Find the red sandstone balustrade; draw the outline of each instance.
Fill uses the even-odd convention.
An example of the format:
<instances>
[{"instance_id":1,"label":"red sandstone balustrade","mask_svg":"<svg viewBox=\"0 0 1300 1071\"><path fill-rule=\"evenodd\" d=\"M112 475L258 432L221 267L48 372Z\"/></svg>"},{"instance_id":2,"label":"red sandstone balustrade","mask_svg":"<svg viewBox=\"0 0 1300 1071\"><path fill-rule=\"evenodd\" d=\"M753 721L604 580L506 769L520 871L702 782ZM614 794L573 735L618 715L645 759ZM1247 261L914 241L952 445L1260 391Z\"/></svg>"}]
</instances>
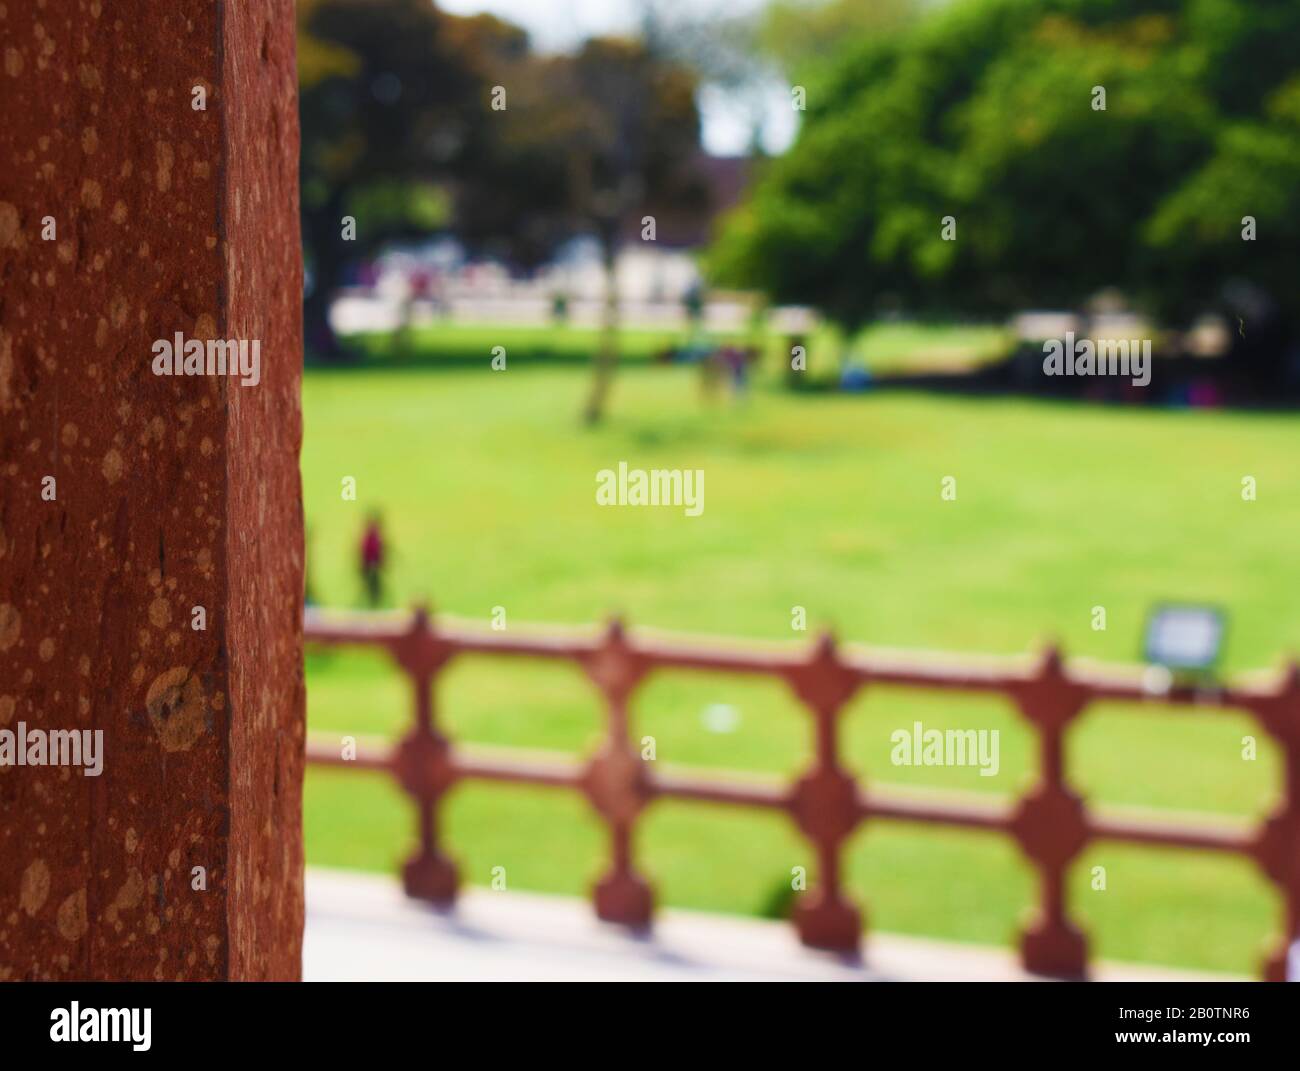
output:
<instances>
[{"instance_id":1,"label":"red sandstone balustrade","mask_svg":"<svg viewBox=\"0 0 1300 1071\"><path fill-rule=\"evenodd\" d=\"M860 912L844 892L840 867L842 846L864 819L876 818L999 831L1013 836L1038 875L1038 909L1020 937L1021 962L1028 971L1058 977L1087 978L1088 940L1070 920L1065 882L1069 866L1090 841L1102 839L1240 854L1254 860L1281 893L1285 913L1283 934L1262 967L1263 978L1283 981L1288 944L1300 937L1300 668L1292 663L1275 687L1150 688L1129 672L1066 666L1054 648L1035 661L997 659L940 661L839 647L825 634L808 649L755 643L745 645L630 636L616 620L599 634L511 628L509 633L432 620L423 608L411 615L307 613L305 637L309 644L383 647L414 684L415 726L396 747L363 744L355 760L344 760L333 745L308 740L309 763L390 771L417 804L419 845L403 872L407 894L444 906L454 903L459 879L455 865L439 847L436 809L457 781L472 779L565 787L582 791L610 830L610 866L594 888L595 910L605 920L639 928L651 925L654 891L635 866L633 833L642 810L661 797L786 811L814 847L818 861L818 883L798 897L793 917L800 939L812 947L856 954L864 927ZM1255 830L1173 816L1159 820L1106 817L1089 810L1064 778L1064 732L1089 704L1100 701L1142 702L1173 710L1191 707L1247 711L1277 740L1284 759L1285 785L1279 808ZM872 683L1001 695L1012 701L1038 734L1038 782L1018 802L956 800L949 795L868 787L839 761L839 714L861 688ZM725 780L670 770L642 761L629 739L628 702L650 672L670 668L759 675L784 679L812 717L815 749L811 767L790 786L763 779ZM566 660L579 664L606 699L605 742L586 762L520 752L454 746L436 727L432 682L451 657L468 653Z\"/></svg>"}]
</instances>

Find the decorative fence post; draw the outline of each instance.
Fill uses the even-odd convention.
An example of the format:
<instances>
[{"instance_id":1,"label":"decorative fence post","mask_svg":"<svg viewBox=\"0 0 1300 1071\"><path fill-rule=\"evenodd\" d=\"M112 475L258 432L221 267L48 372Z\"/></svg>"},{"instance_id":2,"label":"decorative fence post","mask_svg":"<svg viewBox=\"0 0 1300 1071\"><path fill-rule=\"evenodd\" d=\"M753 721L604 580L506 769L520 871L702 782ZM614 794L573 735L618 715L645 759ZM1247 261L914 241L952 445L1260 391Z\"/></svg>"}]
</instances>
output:
<instances>
[{"instance_id":1,"label":"decorative fence post","mask_svg":"<svg viewBox=\"0 0 1300 1071\"><path fill-rule=\"evenodd\" d=\"M441 798L457 780L451 760L449 740L436 728L432 682L450 653L438 643L426 608L416 610L409 631L390 644L393 655L412 682L415 704L415 726L399 747L394 759L397 778L416 803L418 819L418 848L402 869L406 894L445 907L454 902L459 882L455 865L440 849L437 836L438 808Z\"/></svg>"},{"instance_id":2,"label":"decorative fence post","mask_svg":"<svg viewBox=\"0 0 1300 1071\"><path fill-rule=\"evenodd\" d=\"M1284 765L1283 797L1277 809L1262 826L1251 848L1252 854L1263 871L1278 887L1283 900L1283 934L1265 961L1262 974L1269 981L1286 981L1289 949L1292 943L1300 941L1300 665L1292 663L1276 695L1258 698L1251 706L1252 711L1267 731L1275 737L1282 752Z\"/></svg>"},{"instance_id":3,"label":"decorative fence post","mask_svg":"<svg viewBox=\"0 0 1300 1071\"><path fill-rule=\"evenodd\" d=\"M1288 947L1300 934L1300 668L1293 666L1275 690L1225 686L1211 691L1180 685L1156 692L1127 670L1067 671L1058 650L1050 649L1033 665L1006 659L936 661L854 649L841 651L827 634L811 650L773 651L630 637L616 621L596 638L512 628L508 638L461 624L444 623L434 632L422 611L410 627L314 616L307 622L308 639L327 644L360 644L387 648L416 683L415 729L395 750L368 748L361 762L341 763L327 744L308 744L310 762L393 771L420 808L420 849L405 871L411 894L447 904L455 894L455 868L436 846L436 808L450 786L467 778L577 790L585 794L610 830L610 865L593 890L597 917L639 928L651 923L654 894L633 859L635 825L645 807L661 798L789 813L816 851L820 881L796 899L793 920L801 940L810 947L852 953L860 947L863 917L843 891L841 859L845 844L863 820L897 821L1001 833L1015 838L1038 877L1038 907L1021 936L1021 962L1030 972L1064 978L1086 978L1088 945L1068 914L1068 868L1092 839L1218 852L1253 858L1278 889L1285 905L1283 938L1265 964L1265 977L1283 979ZM1170 709L1249 710L1279 742L1286 764L1286 793L1278 811L1255 831L1199 822L1194 816L1122 817L1090 810L1068 784L1064 761L1066 733L1089 703L1101 701L1140 703ZM845 707L861 687L870 684L1001 696L1014 701L1038 737L1038 781L1018 802L867 787L840 762L838 727ZM784 679L814 719L815 749L812 766L791 786L760 777L719 779L641 760L630 742L628 702L647 674L664 669L745 674ZM577 662L606 699L607 733L599 752L585 762L450 745L433 726L431 682L448 659L463 653Z\"/></svg>"},{"instance_id":4,"label":"decorative fence post","mask_svg":"<svg viewBox=\"0 0 1300 1071\"><path fill-rule=\"evenodd\" d=\"M1013 690L1021 711L1038 733L1040 782L1019 803L1009 828L1038 872L1040 908L1021 936L1021 959L1027 970L1045 975L1080 978L1086 974L1087 948L1086 938L1068 919L1066 885L1069 864L1085 846L1088 836L1082 801L1066 785L1063 760L1063 736L1067 727L1086 705L1086 694L1066 679L1058 650L1051 648L1043 656L1036 677Z\"/></svg>"},{"instance_id":5,"label":"decorative fence post","mask_svg":"<svg viewBox=\"0 0 1300 1071\"><path fill-rule=\"evenodd\" d=\"M582 785L591 803L609 826L611 842L611 867L598 881L593 892L596 914L602 919L638 928L648 926L653 913L653 892L649 883L636 872L633 859L633 833L636 819L650 799L644 762L630 744L627 705L645 669L628 648L620 621L612 621L599 648L584 661L587 672L606 699L607 738L603 747L590 761Z\"/></svg>"},{"instance_id":6,"label":"decorative fence post","mask_svg":"<svg viewBox=\"0 0 1300 1071\"><path fill-rule=\"evenodd\" d=\"M787 803L798 826L815 845L819 867L819 885L798 897L793 918L801 940L812 948L849 952L858 951L864 923L859 911L841 892L840 858L843 844L857 825L860 815L855 778L840 767L838 756L838 722L842 709L860 687L859 677L839 663L833 639L828 633L821 638L807 663L788 672L788 681L814 718L816 747L813 767L793 786Z\"/></svg>"}]
</instances>

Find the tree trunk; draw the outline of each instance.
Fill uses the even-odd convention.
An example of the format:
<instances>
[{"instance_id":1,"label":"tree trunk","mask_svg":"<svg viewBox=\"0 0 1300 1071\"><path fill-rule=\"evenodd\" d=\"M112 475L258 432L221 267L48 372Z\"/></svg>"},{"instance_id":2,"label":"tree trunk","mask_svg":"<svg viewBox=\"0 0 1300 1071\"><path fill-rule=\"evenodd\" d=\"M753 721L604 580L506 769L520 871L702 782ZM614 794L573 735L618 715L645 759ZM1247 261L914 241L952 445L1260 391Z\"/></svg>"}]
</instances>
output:
<instances>
[{"instance_id":1,"label":"tree trunk","mask_svg":"<svg viewBox=\"0 0 1300 1071\"><path fill-rule=\"evenodd\" d=\"M600 342L593 362L593 377L590 392L584 413L584 423L590 426L600 423L603 419L619 355L620 308L616 274L616 241L613 234L607 234L603 243L603 253L606 287Z\"/></svg>"}]
</instances>

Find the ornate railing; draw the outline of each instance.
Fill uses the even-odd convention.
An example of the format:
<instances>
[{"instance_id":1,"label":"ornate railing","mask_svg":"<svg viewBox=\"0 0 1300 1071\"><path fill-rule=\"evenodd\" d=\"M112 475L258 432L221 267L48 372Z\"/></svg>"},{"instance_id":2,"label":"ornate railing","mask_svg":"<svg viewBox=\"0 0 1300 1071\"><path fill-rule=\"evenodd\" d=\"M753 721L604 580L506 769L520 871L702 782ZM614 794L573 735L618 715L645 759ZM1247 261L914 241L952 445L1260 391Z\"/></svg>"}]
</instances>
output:
<instances>
[{"instance_id":1,"label":"ornate railing","mask_svg":"<svg viewBox=\"0 0 1300 1071\"><path fill-rule=\"evenodd\" d=\"M403 869L407 894L445 906L455 901L457 868L439 846L436 811L444 795L461 780L476 779L571 788L585 794L610 831L612 864L593 889L599 918L640 928L652 922L653 892L634 864L633 834L641 811L659 797L786 811L814 846L819 864L816 886L798 895L792 918L802 941L811 947L849 952L858 950L864 921L842 890L841 848L860 822L874 818L998 831L1013 836L1038 875L1038 911L1020 936L1023 967L1044 975L1082 978L1087 976L1087 940L1068 915L1066 870L1089 841L1101 839L1239 854L1254 860L1282 894L1285 930L1261 971L1271 981L1285 978L1287 947L1300 936L1300 667L1292 664L1274 688L1166 686L1162 691L1130 673L1065 666L1054 648L1033 662L994 660L957 665L837 647L828 634L803 649L734 648L628 635L617 621L599 633L579 635L511 628L506 633L438 620L419 609L413 615L308 613L305 636L309 645L349 645L385 649L413 683L415 726L396 747L359 744L355 759L344 759L337 745L309 739L307 758L313 764L390 771L417 804L419 845ZM1064 731L1090 703L1117 700L1176 709L1190 706L1248 711L1276 741L1283 757L1285 782L1280 806L1254 829L1169 816L1158 821L1101 814L1086 807L1066 781L1063 760ZM1012 701L1038 734L1038 783L1017 802L978 802L869 787L840 764L839 715L856 692L871 684L998 694ZM783 679L811 714L816 750L810 769L792 784L711 779L642 760L629 738L628 700L649 673L669 668L758 675ZM574 661L606 698L605 742L587 762L455 746L437 729L433 682L452 657L470 653Z\"/></svg>"}]
</instances>

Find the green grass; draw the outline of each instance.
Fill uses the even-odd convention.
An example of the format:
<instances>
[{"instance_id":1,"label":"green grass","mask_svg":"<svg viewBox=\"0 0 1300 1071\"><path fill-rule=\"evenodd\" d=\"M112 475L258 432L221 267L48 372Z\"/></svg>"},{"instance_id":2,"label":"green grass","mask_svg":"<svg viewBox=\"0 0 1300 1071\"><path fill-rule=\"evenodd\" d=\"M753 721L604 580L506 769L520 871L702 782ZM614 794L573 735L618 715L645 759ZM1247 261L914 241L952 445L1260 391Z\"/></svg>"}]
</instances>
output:
<instances>
[{"instance_id":1,"label":"green grass","mask_svg":"<svg viewBox=\"0 0 1300 1071\"><path fill-rule=\"evenodd\" d=\"M377 368L396 370L423 368L483 368L497 346L505 348L507 366L543 364L549 368L567 364L586 368L601 336L596 327L512 325L488 326L450 322L414 331L407 349L400 349L391 335L358 336L351 344ZM821 324L803 339L808 365L805 378L824 384L836 381L841 357L847 354L876 373L913 372L923 370L972 368L1005 355L1012 341L1009 331L996 326L953 326L901 322L870 324L847 341L833 326ZM686 335L678 329L642 329L624 330L621 341L621 361L634 366L647 364L666 349L680 344ZM790 355L784 351L789 339L773 334L762 337L768 361L778 363ZM715 334L714 339L750 343L755 336L746 332Z\"/></svg>"},{"instance_id":2,"label":"green grass","mask_svg":"<svg viewBox=\"0 0 1300 1071\"><path fill-rule=\"evenodd\" d=\"M348 344L374 363L371 367L400 371L404 369L434 367L441 369L456 367L487 368L496 346L505 348L507 367L542 364L550 368L560 365L587 366L600 338L600 331L594 327L514 325L489 326L448 322L412 330L408 347L403 351L392 334L374 334L354 337ZM647 364L656 352L677 342L681 332L665 330L627 330L621 335L621 357L628 364Z\"/></svg>"},{"instance_id":3,"label":"green grass","mask_svg":"<svg viewBox=\"0 0 1300 1071\"><path fill-rule=\"evenodd\" d=\"M1296 554L1287 534L1300 530L1300 476L1294 466L1294 422L1286 416L1120 409L914 395L788 395L763 382L744 405L702 405L693 370L648 363L664 336L636 335L605 424L591 431L577 424L588 371L565 355L591 343L576 329L548 338L552 359L514 360L539 343L535 330L459 328L408 369L382 364L306 375L303 468L314 595L325 606L360 605L354 547L366 510L381 508L392 547L391 602L429 599L437 610L485 620L502 605L510 623L597 621L619 611L634 625L743 637L800 639L827 625L846 641L970 652L1024 652L1055 636L1071 655L1133 662L1148 606L1164 598L1214 602L1230 612L1226 669L1269 667L1300 646ZM1269 883L1235 860L1094 843L1072 873L1074 907L1104 957L1251 972L1279 914ZM1104 804L1258 816L1275 802L1280 773L1277 753L1262 737L1258 761L1241 760L1241 736L1257 731L1244 714L1156 714L1112 706L1093 709L1070 731L1068 772L1081 793ZM873 822L849 846L846 876L872 927L987 943L1009 941L1032 898L1032 876L1007 838ZM879 688L862 692L845 716L848 763L868 780L1011 794L1024 790L1033 762L1031 734L1004 701ZM644 817L638 854L666 904L735 912L768 912L794 865L816 870L807 846L783 817L663 802ZM790 775L809 762L810 723L793 698L775 683L674 673L654 675L635 697L633 732L656 736L658 762ZM456 790L444 808L445 835L469 882L487 884L493 866L506 866L509 886L581 894L603 861L602 831L578 797L549 790L474 786ZM477 658L452 663L439 682L439 719L456 740L586 753L602 722L597 696L572 667ZM390 784L358 773L311 771L306 793L309 862L391 871L412 843L412 810ZM402 677L369 653L337 652L308 658L309 722L314 733L398 736L409 722L409 698ZM608 509L594 505L595 473L625 459L631 466L704 469L707 508L695 519L676 509ZM889 733L918 719L930 727L1000 728L1001 772L890 766ZM740 712L734 732L710 732L701 713L721 702ZM506 345L512 360L504 374L486 368L492 344ZM791 632L791 607L807 607L810 633ZM1107 890L1090 889L1091 867L1107 867ZM1244 475L1257 478L1258 501L1241 500ZM957 501L941 500L940 481L956 476ZM1106 607L1107 631L1091 629L1092 607ZM344 476L357 479L358 501L340 497Z\"/></svg>"}]
</instances>

